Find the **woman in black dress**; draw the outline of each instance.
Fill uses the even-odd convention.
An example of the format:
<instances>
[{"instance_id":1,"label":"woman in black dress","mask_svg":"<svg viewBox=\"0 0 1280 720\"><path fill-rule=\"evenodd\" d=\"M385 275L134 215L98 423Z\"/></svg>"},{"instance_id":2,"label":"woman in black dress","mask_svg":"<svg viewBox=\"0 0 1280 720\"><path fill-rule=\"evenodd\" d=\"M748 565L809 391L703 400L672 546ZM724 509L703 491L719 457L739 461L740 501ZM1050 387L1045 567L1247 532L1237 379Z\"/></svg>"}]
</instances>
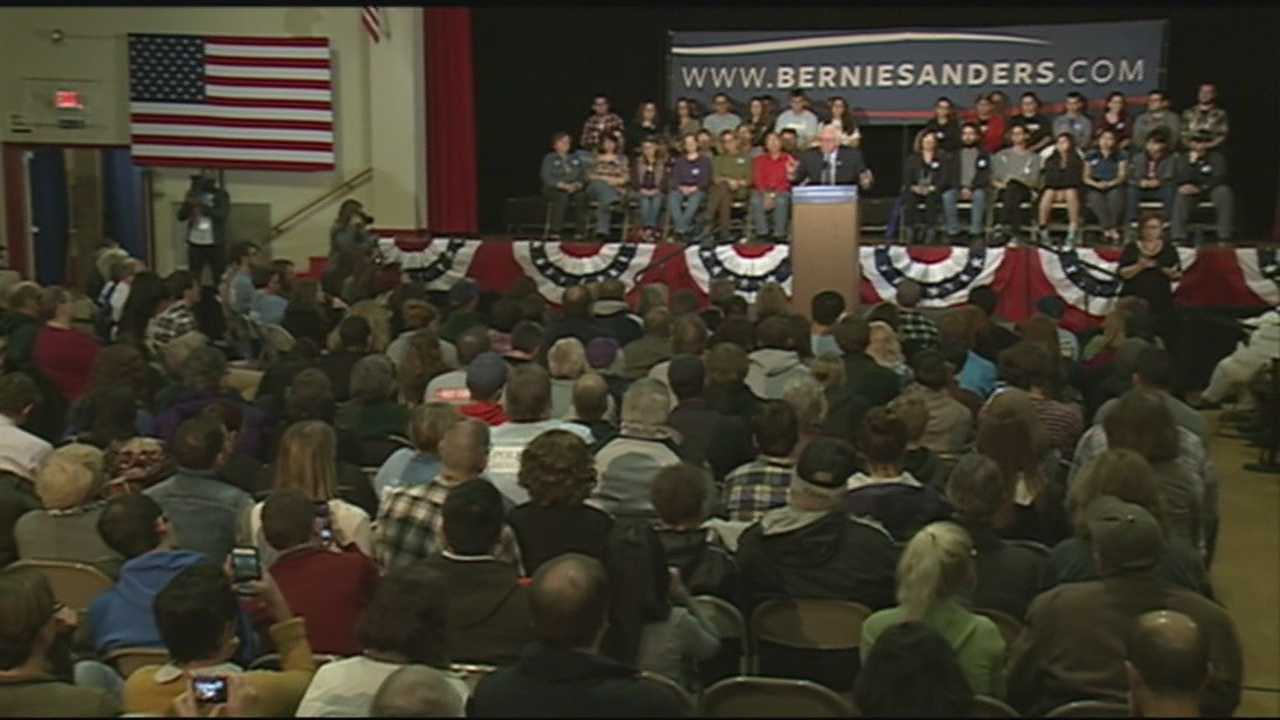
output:
<instances>
[{"instance_id":1,"label":"woman in black dress","mask_svg":"<svg viewBox=\"0 0 1280 720\"><path fill-rule=\"evenodd\" d=\"M1069 247L1075 244L1080 222L1080 189L1083 184L1083 160L1076 148L1073 136L1065 132L1059 134L1055 141L1055 149L1043 165L1043 178L1044 186L1039 203L1039 223L1042 230L1047 229L1053 205L1060 202L1065 204L1067 208L1069 227L1066 243Z\"/></svg>"},{"instance_id":2,"label":"woman in black dress","mask_svg":"<svg viewBox=\"0 0 1280 720\"><path fill-rule=\"evenodd\" d=\"M1137 296L1147 301L1157 335L1161 338L1167 350L1174 352L1173 344L1177 338L1178 319L1174 305L1172 284L1181 277L1180 259L1176 249L1164 238L1164 219L1158 215L1149 215L1142 221L1140 238L1124 247L1119 262L1118 274L1123 281L1121 296Z\"/></svg>"}]
</instances>

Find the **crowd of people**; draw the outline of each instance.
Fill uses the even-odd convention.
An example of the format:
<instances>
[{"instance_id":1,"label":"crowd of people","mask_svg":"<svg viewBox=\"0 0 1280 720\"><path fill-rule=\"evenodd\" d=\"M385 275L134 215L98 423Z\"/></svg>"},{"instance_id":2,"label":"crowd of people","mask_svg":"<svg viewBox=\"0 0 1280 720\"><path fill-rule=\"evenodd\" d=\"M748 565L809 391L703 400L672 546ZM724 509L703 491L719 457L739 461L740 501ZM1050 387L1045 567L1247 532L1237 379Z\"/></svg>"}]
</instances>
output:
<instances>
[{"instance_id":1,"label":"crowd of people","mask_svg":"<svg viewBox=\"0 0 1280 720\"><path fill-rule=\"evenodd\" d=\"M904 161L898 207L909 241L951 240L988 238L1003 243L1029 229L1033 241L1046 236L1054 208L1065 207L1068 224L1066 244L1079 242L1085 209L1091 213L1105 241L1119 244L1126 229L1136 236L1141 203L1158 202L1177 244L1189 242L1191 212L1205 201L1215 208L1217 241L1231 242L1234 230L1233 200L1222 146L1228 136L1228 113L1218 105L1215 85L1201 84L1195 104L1178 114L1171 110L1166 91L1151 89L1144 113L1131 115L1125 94L1112 91L1094 116L1087 113L1087 100L1078 92L1067 93L1062 114L1050 118L1035 92L1024 93L1013 108L1002 91L979 94L971 111L961 112L947 96L937 99L931 119L915 134L911 153ZM548 204L548 234L560 236L572 208L572 235L586 237L589 206L594 205L593 233L597 239L609 237L614 212L631 213L632 200L636 205L636 224L651 237L661 236L665 218L676 241L729 242L732 206L746 206L753 235L762 241L787 242L791 188L807 184L857 184L867 191L875 182L861 155L862 136L855 112L843 97L832 97L819 108L797 89L780 113L772 95L755 96L738 112L728 95L717 93L705 115L691 97L678 99L670 119L664 119L656 102L642 102L630 123L612 111L608 96L597 95L574 150L570 132L556 132L540 169L541 192ZM968 224L961 223L962 205L968 204Z\"/></svg>"},{"instance_id":2,"label":"crowd of people","mask_svg":"<svg viewBox=\"0 0 1280 720\"><path fill-rule=\"evenodd\" d=\"M750 304L725 280L713 280L708 298L650 283L630 292L619 279L568 288L555 308L525 279L495 299L465 280L438 294L411 280L384 287L357 274L311 280L239 243L217 293L181 269L162 279L128 259L112 263L99 335L75 326L65 289L22 282L8 290L0 396L0 561L72 561L95 566L112 584L85 608L65 608L44 573L25 567L0 572L0 700L15 714L208 713L200 682L225 679L227 715L676 716L688 710L646 671L695 694L737 667L701 595L731 603L746 618L771 599L843 599L869 608L858 651L791 655L779 647L760 665L774 675L812 679L849 696L864 715L966 715L981 694L1033 715L1080 698L1131 704L1134 713L1230 715L1240 700L1243 664L1238 634L1207 580L1218 528L1217 487L1204 419L1180 400L1148 300L1124 297L1099 331L1077 335L1059 326L1060 301L1014 328L998 320L990 288L974 288L969 303L937 314L920 311L921 286L904 279L893 302L854 310L833 290L796 309L778 284L765 285ZM122 648L154 648L162 658L126 673L108 658ZM359 240L361 209L355 205L334 229ZM606 112L587 127L616 156ZM258 558L261 578L243 576L228 556ZM1005 637L993 616L1019 620L1021 635ZM459 664L496 666L476 682ZM809 127L803 137L834 138L830 128ZM838 138L857 143L852 124Z\"/></svg>"}]
</instances>

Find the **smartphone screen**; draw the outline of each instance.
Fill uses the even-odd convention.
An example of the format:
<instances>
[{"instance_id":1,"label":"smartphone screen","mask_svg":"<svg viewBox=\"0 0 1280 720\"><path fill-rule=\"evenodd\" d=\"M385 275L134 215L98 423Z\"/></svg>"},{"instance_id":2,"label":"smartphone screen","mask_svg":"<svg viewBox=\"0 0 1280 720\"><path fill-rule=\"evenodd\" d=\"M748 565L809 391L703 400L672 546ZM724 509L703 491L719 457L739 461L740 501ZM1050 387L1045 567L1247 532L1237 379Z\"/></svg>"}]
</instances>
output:
<instances>
[{"instance_id":1,"label":"smartphone screen","mask_svg":"<svg viewBox=\"0 0 1280 720\"><path fill-rule=\"evenodd\" d=\"M256 547L233 547L232 552L232 570L234 581L238 583L262 579L260 558Z\"/></svg>"},{"instance_id":2,"label":"smartphone screen","mask_svg":"<svg viewBox=\"0 0 1280 720\"><path fill-rule=\"evenodd\" d=\"M191 681L196 702L202 704L222 704L227 702L227 678L220 676L195 676Z\"/></svg>"},{"instance_id":3,"label":"smartphone screen","mask_svg":"<svg viewBox=\"0 0 1280 720\"><path fill-rule=\"evenodd\" d=\"M316 526L317 532L323 544L327 546L333 544L333 534L330 510L329 505L327 501L315 501Z\"/></svg>"}]
</instances>

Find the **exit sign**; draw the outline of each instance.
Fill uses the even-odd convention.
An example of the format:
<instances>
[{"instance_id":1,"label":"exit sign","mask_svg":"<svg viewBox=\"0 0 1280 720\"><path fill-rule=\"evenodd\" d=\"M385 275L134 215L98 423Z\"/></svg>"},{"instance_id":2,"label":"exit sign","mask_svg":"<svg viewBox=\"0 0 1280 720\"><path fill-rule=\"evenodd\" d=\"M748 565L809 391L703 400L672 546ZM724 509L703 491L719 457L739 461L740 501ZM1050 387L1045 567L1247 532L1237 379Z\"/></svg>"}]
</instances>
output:
<instances>
[{"instance_id":1,"label":"exit sign","mask_svg":"<svg viewBox=\"0 0 1280 720\"><path fill-rule=\"evenodd\" d=\"M56 90L54 98L54 104L57 109L64 110L83 110L83 103L80 91L68 90Z\"/></svg>"}]
</instances>

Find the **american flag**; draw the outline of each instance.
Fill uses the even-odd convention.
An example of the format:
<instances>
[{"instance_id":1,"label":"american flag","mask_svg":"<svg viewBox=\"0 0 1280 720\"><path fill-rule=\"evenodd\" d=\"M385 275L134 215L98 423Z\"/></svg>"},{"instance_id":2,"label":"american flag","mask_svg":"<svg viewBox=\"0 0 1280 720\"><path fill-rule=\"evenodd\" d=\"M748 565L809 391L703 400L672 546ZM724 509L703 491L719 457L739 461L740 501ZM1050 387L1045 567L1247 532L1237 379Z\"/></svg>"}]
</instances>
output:
<instances>
[{"instance_id":1,"label":"american flag","mask_svg":"<svg viewBox=\"0 0 1280 720\"><path fill-rule=\"evenodd\" d=\"M331 55L327 38L240 37L161 34L129 34L129 55L131 147L134 163L144 165L299 171L333 171L334 167Z\"/></svg>"},{"instance_id":2,"label":"american flag","mask_svg":"<svg viewBox=\"0 0 1280 720\"><path fill-rule=\"evenodd\" d=\"M362 9L361 20L365 29L369 34L374 43L380 42L383 37L389 37L389 29L383 19L383 11L379 6L373 5L365 5Z\"/></svg>"}]
</instances>

